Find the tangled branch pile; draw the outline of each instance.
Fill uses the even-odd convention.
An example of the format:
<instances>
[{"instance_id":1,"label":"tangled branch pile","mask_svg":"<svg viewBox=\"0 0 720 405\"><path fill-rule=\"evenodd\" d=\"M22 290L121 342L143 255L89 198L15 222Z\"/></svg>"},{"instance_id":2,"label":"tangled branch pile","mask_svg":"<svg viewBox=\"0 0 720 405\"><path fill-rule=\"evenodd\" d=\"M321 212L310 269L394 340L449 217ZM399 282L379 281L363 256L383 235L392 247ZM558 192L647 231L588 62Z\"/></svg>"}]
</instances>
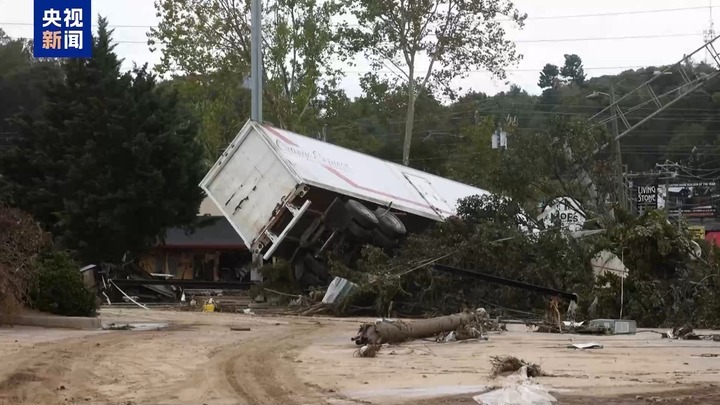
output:
<instances>
[{"instance_id":1,"label":"tangled branch pile","mask_svg":"<svg viewBox=\"0 0 720 405\"><path fill-rule=\"evenodd\" d=\"M548 374L543 371L539 365L532 363L528 363L523 360L513 356L492 356L491 359L492 368L491 373L492 377L497 377L497 376L515 372L519 370L524 366L527 366L527 377L533 377L548 376Z\"/></svg>"},{"instance_id":2,"label":"tangled branch pile","mask_svg":"<svg viewBox=\"0 0 720 405\"><path fill-rule=\"evenodd\" d=\"M467 198L459 204L457 217L440 224L427 231L410 235L401 248L392 255L372 247L365 248L355 270L345 267L338 261L332 262L332 273L360 285L359 296L372 296L378 314L391 317L409 314L431 316L454 313L463 308L496 307L500 306L511 309L541 309L534 317L541 317L548 298L538 293L433 271L428 264L434 260L446 265L468 269L476 269L503 277L557 289L576 292L582 296L592 288L593 278L590 262L592 247L565 236L558 230L552 230L536 235L525 231L530 224L523 218L521 208L513 202L494 196Z\"/></svg>"},{"instance_id":3,"label":"tangled branch pile","mask_svg":"<svg viewBox=\"0 0 720 405\"><path fill-rule=\"evenodd\" d=\"M613 218L602 225L605 232L581 238L572 237L558 228L523 220L522 210L516 203L493 196L466 198L459 203L457 216L426 231L411 235L393 255L373 247L366 247L354 270L336 261L332 261L332 273L360 285L357 300L365 299L366 306L374 302L378 315L394 317L408 314L430 316L452 313L465 308L487 307L496 316L519 316L538 319L543 317L548 297L538 293L433 271L430 264L436 262L460 268L476 269L505 278L576 293L581 297L575 316L581 319L616 318L621 311L626 318L636 320L641 327L660 327L688 323L696 327L710 329L720 327L720 249L701 240L702 254L698 258L694 252L697 247L686 229L670 222L666 213L652 210L637 218L618 210ZM619 276L608 273L595 275L590 260L602 251L609 251L622 259L629 271L622 287ZM535 226L543 232L531 233L526 230Z\"/></svg>"},{"instance_id":4,"label":"tangled branch pile","mask_svg":"<svg viewBox=\"0 0 720 405\"><path fill-rule=\"evenodd\" d=\"M30 215L20 210L1 205L0 207L0 315L13 315L22 304L25 298L36 271L36 259L41 251L51 243L51 237L43 231Z\"/></svg>"}]
</instances>

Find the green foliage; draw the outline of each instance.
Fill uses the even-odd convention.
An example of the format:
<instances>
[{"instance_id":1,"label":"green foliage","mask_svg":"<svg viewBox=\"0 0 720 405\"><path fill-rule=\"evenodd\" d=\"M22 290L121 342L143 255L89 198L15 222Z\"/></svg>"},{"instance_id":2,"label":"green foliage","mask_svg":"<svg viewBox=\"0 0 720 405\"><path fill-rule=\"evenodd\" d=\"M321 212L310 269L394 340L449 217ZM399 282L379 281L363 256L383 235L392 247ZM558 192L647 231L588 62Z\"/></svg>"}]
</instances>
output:
<instances>
[{"instance_id":1,"label":"green foliage","mask_svg":"<svg viewBox=\"0 0 720 405\"><path fill-rule=\"evenodd\" d=\"M638 218L622 215L618 224L610 228L597 246L611 251L621 257L629 271L624 283L624 295L623 316L635 320L642 326L669 326L690 323L695 327L717 327L720 323L720 316L717 311L720 306L720 289L718 283L720 268L712 253L716 248L710 249L706 244L703 256L710 260L694 258L691 239L685 230L670 222L662 211L651 211ZM610 274L598 279L593 295L598 297L597 317L618 317L620 313L620 298L621 284L619 278Z\"/></svg>"},{"instance_id":2,"label":"green foliage","mask_svg":"<svg viewBox=\"0 0 720 405\"><path fill-rule=\"evenodd\" d=\"M188 224L194 220L203 195L197 185L206 171L202 158L202 150L196 141L197 125L183 109L176 94L168 88L158 89L155 77L142 68L121 75L119 70L120 62L114 52L107 20L100 18L98 36L94 41L92 58L68 60L63 66L64 80L52 84L45 93L46 107L37 117L26 114L15 121L20 128L21 137L19 142L0 156L0 171L10 184L14 202L34 215L55 236L59 246L78 251L83 262L119 261L126 252L136 253L157 242L166 228Z\"/></svg>"},{"instance_id":3,"label":"green foliage","mask_svg":"<svg viewBox=\"0 0 720 405\"><path fill-rule=\"evenodd\" d=\"M556 228L539 233L524 232L528 226L519 204L499 197L470 197L458 205L458 216L425 232L411 235L393 257L374 247L365 247L354 271L335 261L330 262L333 274L350 279L361 286L359 296L374 296L377 315L386 315L390 306L400 314L422 312L429 314L456 312L464 307L490 307L511 316L517 316L516 310L542 318L549 297L528 291L431 271L428 265L433 261L460 268L473 269L511 279L577 293L580 297L578 319L619 318L621 309L621 280L609 273L596 277L591 268L591 259L601 250L608 250L622 257L630 272L622 284L624 291L623 318L636 320L643 327L671 326L689 322L696 327L716 327L720 325L720 265L716 258L720 249L705 246L707 259L697 259L691 254L692 244L688 234L669 222L662 212L654 211L637 218L619 213L617 224L609 228L605 234L575 239ZM596 298L598 302L590 312L591 304Z\"/></svg>"},{"instance_id":4,"label":"green foliage","mask_svg":"<svg viewBox=\"0 0 720 405\"><path fill-rule=\"evenodd\" d=\"M517 62L520 57L516 52L514 43L505 37L505 31L497 16L506 16L521 28L527 16L520 13L509 0L498 1L476 0L455 2L443 0L400 2L393 0L344 0L344 4L358 22L358 28L346 28L344 31L353 51L363 53L375 71L390 69L402 81L407 83L406 92L407 100L402 162L408 166L415 118L415 106L417 95L427 91L448 96L454 100L457 90L450 86L453 79L464 77L472 70L484 68L498 78L505 79L505 66ZM421 68L418 63L421 58L430 59L426 67Z\"/></svg>"},{"instance_id":5,"label":"green foliage","mask_svg":"<svg viewBox=\"0 0 720 405\"><path fill-rule=\"evenodd\" d=\"M549 63L545 65L540 73L540 78L537 86L543 89L554 87L560 73L558 66Z\"/></svg>"},{"instance_id":6,"label":"green foliage","mask_svg":"<svg viewBox=\"0 0 720 405\"><path fill-rule=\"evenodd\" d=\"M263 277L263 282L261 288L268 288L281 291L299 293L298 287L295 279L294 274L289 262L279 258L277 261L267 263L259 270ZM259 288L256 292L254 293L260 293Z\"/></svg>"},{"instance_id":7,"label":"green foliage","mask_svg":"<svg viewBox=\"0 0 720 405\"><path fill-rule=\"evenodd\" d=\"M366 248L355 272L350 272L333 262L333 273L343 275L360 284L364 291L376 291L376 307L379 314L386 314L391 302L398 311L413 312L421 311L446 313L455 312L463 306L474 307L485 306L488 302L508 308L536 309L544 307L546 298L538 294L480 281L475 279L452 276L430 270L426 265L431 258L451 266L477 270L508 278L576 292L583 296L592 286L592 273L589 262L590 252L586 246L564 236L557 230L534 235L526 233L520 225L526 225L515 215L521 211L520 207L509 200L496 197L470 197L459 205L457 218L435 226L427 232L411 235L392 259L376 248Z\"/></svg>"},{"instance_id":8,"label":"green foliage","mask_svg":"<svg viewBox=\"0 0 720 405\"><path fill-rule=\"evenodd\" d=\"M30 303L38 310L55 314L67 316L96 316L97 302L95 294L86 288L78 266L67 252L55 251L47 251L38 258L37 278L30 292Z\"/></svg>"},{"instance_id":9,"label":"green foliage","mask_svg":"<svg viewBox=\"0 0 720 405\"><path fill-rule=\"evenodd\" d=\"M592 127L585 122L562 117L558 117L542 132L522 132L513 135L511 146L501 156L494 174L493 187L527 208L541 202L546 202L560 196L572 197L584 205L592 200L588 189L580 180L581 169L588 173L602 191L608 191L608 170L605 163L594 154L595 149L608 140L606 131L598 127Z\"/></svg>"},{"instance_id":10,"label":"green foliage","mask_svg":"<svg viewBox=\"0 0 720 405\"><path fill-rule=\"evenodd\" d=\"M565 54L564 57L565 59L564 64L560 71L560 75L565 78L567 83L571 83L580 86L584 84L586 76L583 69L582 64L582 60L578 55L574 54Z\"/></svg>"},{"instance_id":11,"label":"green foliage","mask_svg":"<svg viewBox=\"0 0 720 405\"><path fill-rule=\"evenodd\" d=\"M250 4L250 0L156 0L155 5L160 22L157 28L151 29L149 43L152 48L162 47L161 63L156 68L160 74L183 71L187 76L180 78L183 94L197 101L193 106L203 125L202 132L206 146L206 158L213 161L234 136L248 117L245 112L249 111L248 92L243 86L250 73ZM263 92L263 119L276 125L303 133L317 134L323 126L317 122L323 111L322 100L334 93L343 74L332 61L345 60L347 56L336 23L330 20L341 11L339 1L333 0L319 2L314 0L264 0L263 5Z\"/></svg>"}]
</instances>

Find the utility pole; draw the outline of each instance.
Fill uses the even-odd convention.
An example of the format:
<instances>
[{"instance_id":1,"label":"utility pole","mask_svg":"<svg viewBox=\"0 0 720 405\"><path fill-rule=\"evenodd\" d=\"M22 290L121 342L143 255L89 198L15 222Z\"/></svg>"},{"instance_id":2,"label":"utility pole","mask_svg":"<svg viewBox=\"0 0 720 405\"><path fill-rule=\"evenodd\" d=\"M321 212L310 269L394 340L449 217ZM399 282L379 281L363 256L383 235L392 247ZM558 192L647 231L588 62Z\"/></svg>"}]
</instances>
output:
<instances>
[{"instance_id":1,"label":"utility pole","mask_svg":"<svg viewBox=\"0 0 720 405\"><path fill-rule=\"evenodd\" d=\"M625 185L620 144L620 140L618 138L619 133L617 113L616 108L612 108L611 113L613 151L614 159L614 170L617 196L621 207L627 209L626 189ZM613 85L611 83L610 90L610 105L612 106L616 105L616 99Z\"/></svg>"},{"instance_id":2,"label":"utility pole","mask_svg":"<svg viewBox=\"0 0 720 405\"><path fill-rule=\"evenodd\" d=\"M262 26L262 4L261 0L252 0L251 5L251 120L261 123L262 121Z\"/></svg>"}]
</instances>

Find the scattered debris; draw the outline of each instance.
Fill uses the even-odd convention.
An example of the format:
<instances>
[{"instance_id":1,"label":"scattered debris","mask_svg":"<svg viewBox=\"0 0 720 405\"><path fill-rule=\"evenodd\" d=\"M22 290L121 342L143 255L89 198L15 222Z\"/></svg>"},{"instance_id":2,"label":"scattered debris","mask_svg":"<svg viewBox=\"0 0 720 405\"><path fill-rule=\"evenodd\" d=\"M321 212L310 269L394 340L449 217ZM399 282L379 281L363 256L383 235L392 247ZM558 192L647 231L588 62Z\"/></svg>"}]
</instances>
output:
<instances>
[{"instance_id":1,"label":"scattered debris","mask_svg":"<svg viewBox=\"0 0 720 405\"><path fill-rule=\"evenodd\" d=\"M340 277L335 277L328 287L322 299L322 303L332 305L343 301L355 291L358 285Z\"/></svg>"},{"instance_id":2,"label":"scattered debris","mask_svg":"<svg viewBox=\"0 0 720 405\"><path fill-rule=\"evenodd\" d=\"M572 333L594 335L609 335L632 334L636 334L636 322L632 320L606 319L597 319L586 322L563 321L564 329L558 325L545 322L537 326L536 332L545 333Z\"/></svg>"},{"instance_id":3,"label":"scattered debris","mask_svg":"<svg viewBox=\"0 0 720 405\"><path fill-rule=\"evenodd\" d=\"M110 323L112 324L107 325L106 329L111 330L130 330L134 327L128 324L118 325L114 323Z\"/></svg>"},{"instance_id":4,"label":"scattered debris","mask_svg":"<svg viewBox=\"0 0 720 405\"><path fill-rule=\"evenodd\" d=\"M715 358L720 356L720 354L714 353L704 353L698 356L700 357L711 358Z\"/></svg>"},{"instance_id":5,"label":"scattered debris","mask_svg":"<svg viewBox=\"0 0 720 405\"><path fill-rule=\"evenodd\" d=\"M209 298L203 305L202 312L215 312L215 304L213 298Z\"/></svg>"},{"instance_id":6,"label":"scattered debris","mask_svg":"<svg viewBox=\"0 0 720 405\"><path fill-rule=\"evenodd\" d=\"M354 357L367 357L372 358L376 356L377 352L379 352L382 346L381 344L367 344L357 349L354 353Z\"/></svg>"},{"instance_id":7,"label":"scattered debris","mask_svg":"<svg viewBox=\"0 0 720 405\"><path fill-rule=\"evenodd\" d=\"M604 346L599 343L595 342L591 342L589 343L579 343L568 345L567 348L582 349L582 350L589 349L602 349Z\"/></svg>"},{"instance_id":8,"label":"scattered debris","mask_svg":"<svg viewBox=\"0 0 720 405\"><path fill-rule=\"evenodd\" d=\"M527 365L523 365L518 369L516 373L507 377L504 382L503 387L483 394L478 395L472 398L479 404L484 405L551 405L557 401L544 386L531 382L528 377L533 373Z\"/></svg>"},{"instance_id":9,"label":"scattered debris","mask_svg":"<svg viewBox=\"0 0 720 405\"><path fill-rule=\"evenodd\" d=\"M233 331L251 331L251 328L249 327L231 327L230 330Z\"/></svg>"},{"instance_id":10,"label":"scattered debris","mask_svg":"<svg viewBox=\"0 0 720 405\"><path fill-rule=\"evenodd\" d=\"M457 341L456 335L455 331L450 331L442 340L445 342L452 342Z\"/></svg>"},{"instance_id":11,"label":"scattered debris","mask_svg":"<svg viewBox=\"0 0 720 405\"><path fill-rule=\"evenodd\" d=\"M150 309L146 306L138 302L122 290L115 284L113 280L109 280L109 283L115 287L125 298L134 304L144 309L148 310Z\"/></svg>"},{"instance_id":12,"label":"scattered debris","mask_svg":"<svg viewBox=\"0 0 720 405\"><path fill-rule=\"evenodd\" d=\"M699 335L694 332L693 328L688 323L680 327L674 327L672 331L668 331L661 334L662 338L672 339L693 340L711 340L716 342L720 342L720 335L715 334L707 335Z\"/></svg>"},{"instance_id":13,"label":"scattered debris","mask_svg":"<svg viewBox=\"0 0 720 405\"><path fill-rule=\"evenodd\" d=\"M455 338L459 339L470 336L480 336L482 331L482 322L487 320L487 313L481 308L475 311L468 311L457 314L409 322L400 320L381 319L373 324L368 323L361 325L357 334L352 340L358 345L390 343L399 343L414 339L428 338L443 334L443 340L445 337L444 333L455 332Z\"/></svg>"},{"instance_id":14,"label":"scattered debris","mask_svg":"<svg viewBox=\"0 0 720 405\"><path fill-rule=\"evenodd\" d=\"M532 363L528 363L513 356L491 356L491 363L492 365L491 376L496 377L500 375L505 375L509 373L513 373L518 371L525 367L527 376L531 377L550 376L550 375L544 372L539 365Z\"/></svg>"}]
</instances>

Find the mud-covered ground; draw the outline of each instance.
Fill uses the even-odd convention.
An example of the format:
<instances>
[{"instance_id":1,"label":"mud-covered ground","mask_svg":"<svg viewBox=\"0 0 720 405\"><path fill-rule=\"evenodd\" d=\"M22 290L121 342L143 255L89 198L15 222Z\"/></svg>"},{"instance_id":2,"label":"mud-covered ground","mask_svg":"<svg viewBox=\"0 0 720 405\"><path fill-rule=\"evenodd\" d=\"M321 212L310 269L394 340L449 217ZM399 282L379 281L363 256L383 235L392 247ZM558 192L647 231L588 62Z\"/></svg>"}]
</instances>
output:
<instances>
[{"instance_id":1,"label":"mud-covered ground","mask_svg":"<svg viewBox=\"0 0 720 405\"><path fill-rule=\"evenodd\" d=\"M167 322L170 327L160 330L75 331L22 327L0 327L0 404L299 404L475 404L471 397L503 382L490 377L490 356L510 354L539 364L555 377L536 378L537 382L551 389L559 404L630 404L647 403L720 404L720 356L720 343L705 341L673 341L662 339L658 333L643 332L633 336L594 337L529 333L522 327L500 335L492 334L488 341L441 343L421 340L383 349L376 358L354 358L355 346L350 340L362 320L321 318L269 317L215 313L196 313L155 310L103 308L100 315L104 323ZM581 351L566 348L571 342L599 341L605 348ZM230 327L250 327L250 331L230 331Z\"/></svg>"}]
</instances>

